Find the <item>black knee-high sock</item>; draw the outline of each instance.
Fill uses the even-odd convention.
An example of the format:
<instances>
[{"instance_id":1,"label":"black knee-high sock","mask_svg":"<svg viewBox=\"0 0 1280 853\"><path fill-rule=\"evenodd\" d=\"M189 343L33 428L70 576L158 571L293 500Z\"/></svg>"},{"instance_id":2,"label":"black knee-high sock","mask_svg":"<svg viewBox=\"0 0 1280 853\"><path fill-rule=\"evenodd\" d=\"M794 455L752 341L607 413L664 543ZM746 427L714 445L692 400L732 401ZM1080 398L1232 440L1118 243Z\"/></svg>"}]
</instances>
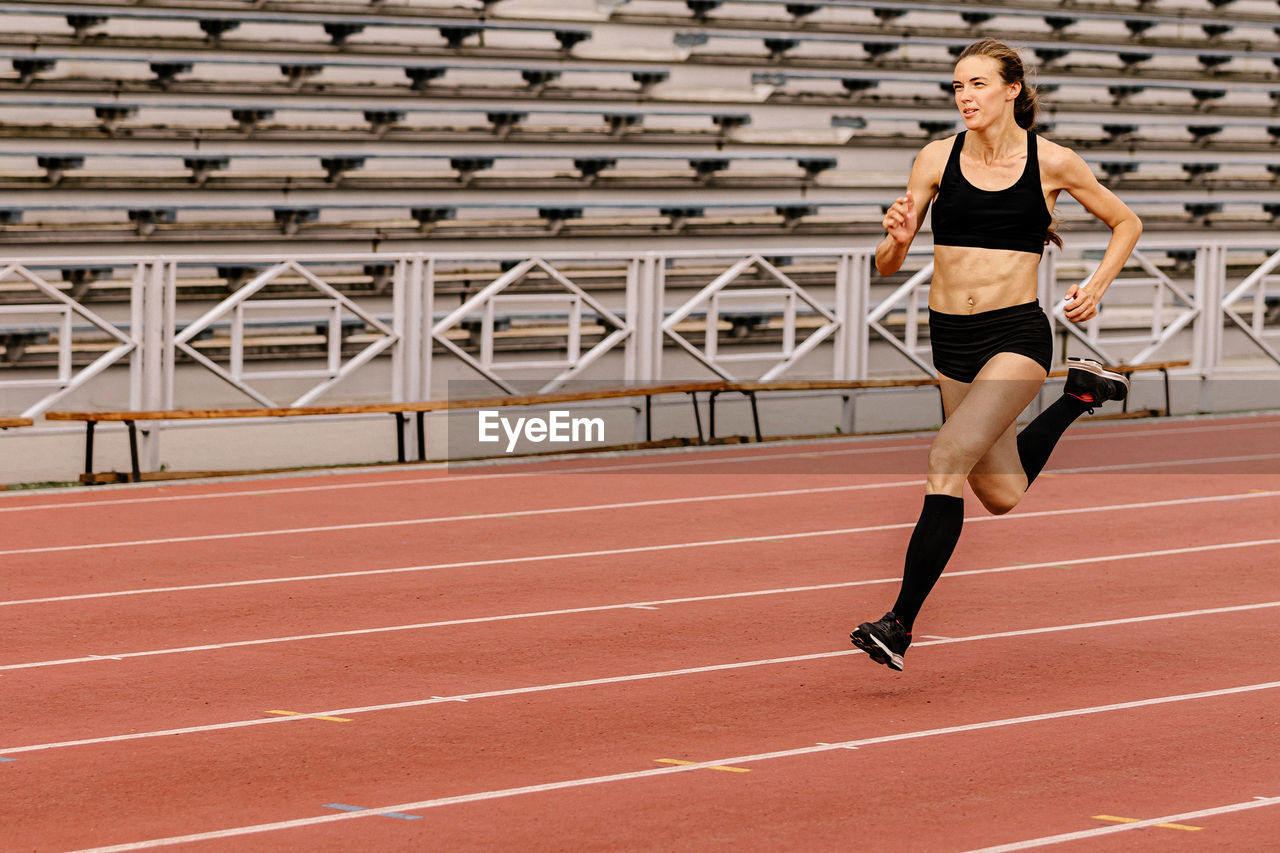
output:
<instances>
[{"instance_id":1,"label":"black knee-high sock","mask_svg":"<svg viewBox=\"0 0 1280 853\"><path fill-rule=\"evenodd\" d=\"M1045 409L1017 435L1017 443L1019 455L1030 486L1046 464L1057 442L1068 426L1094 404L1065 393L1059 399Z\"/></svg>"},{"instance_id":2,"label":"black knee-high sock","mask_svg":"<svg viewBox=\"0 0 1280 853\"><path fill-rule=\"evenodd\" d=\"M927 494L922 511L909 543L906 555L903 582L892 612L909 633L923 603L944 569L959 538L963 522L963 498L940 494Z\"/></svg>"}]
</instances>

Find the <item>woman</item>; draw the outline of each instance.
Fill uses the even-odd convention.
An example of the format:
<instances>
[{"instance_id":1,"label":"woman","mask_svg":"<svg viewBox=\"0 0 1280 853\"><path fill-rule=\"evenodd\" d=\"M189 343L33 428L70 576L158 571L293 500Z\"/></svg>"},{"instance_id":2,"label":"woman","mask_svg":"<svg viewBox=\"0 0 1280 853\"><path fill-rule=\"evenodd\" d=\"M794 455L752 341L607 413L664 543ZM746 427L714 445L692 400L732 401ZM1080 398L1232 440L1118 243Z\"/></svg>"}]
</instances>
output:
<instances>
[{"instance_id":1,"label":"woman","mask_svg":"<svg viewBox=\"0 0 1280 853\"><path fill-rule=\"evenodd\" d=\"M1066 294L1065 315L1072 322L1088 321L1141 236L1140 218L1099 182L1078 154L1034 134L1037 94L1025 83L1023 63L1014 49L990 38L968 46L957 60L952 88L966 130L925 146L914 161L905 195L894 202L882 221L887 234L875 252L876 269L885 276L898 272L928 210L933 207L934 269L929 298L931 343L942 392L945 421L930 448L924 506L907 548L903 585L892 610L876 622L860 624L850 639L873 660L900 671L918 610L946 565L962 530L964 482L991 513L1002 514L1016 506L1068 425L1091 407L1127 395L1128 380L1092 361L1071 359L1064 394L1018 434L1015 420L1037 395L1051 365L1052 339L1049 321L1037 302L1037 269L1046 243L1062 244L1053 229L1053 207L1064 190L1112 230L1102 264L1083 287L1073 285Z\"/></svg>"}]
</instances>

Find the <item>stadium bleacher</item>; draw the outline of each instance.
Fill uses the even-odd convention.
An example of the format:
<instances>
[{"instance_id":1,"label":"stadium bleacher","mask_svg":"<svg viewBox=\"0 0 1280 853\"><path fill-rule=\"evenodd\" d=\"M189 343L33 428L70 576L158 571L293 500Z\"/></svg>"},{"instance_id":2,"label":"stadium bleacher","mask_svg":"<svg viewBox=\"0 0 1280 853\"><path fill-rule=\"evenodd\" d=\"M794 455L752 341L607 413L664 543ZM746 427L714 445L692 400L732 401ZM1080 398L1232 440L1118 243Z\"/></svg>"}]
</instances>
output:
<instances>
[{"instance_id":1,"label":"stadium bleacher","mask_svg":"<svg viewBox=\"0 0 1280 853\"><path fill-rule=\"evenodd\" d=\"M919 145L959 128L948 81L955 54L973 39L993 34L1026 48L1044 97L1043 132L1079 150L1103 181L1122 191L1154 234L1274 233L1280 211L1279 27L1271 0L1115 2L1020 0L990 8L946 0L608 0L463 2L187 0L0 1L7 30L0 36L0 103L7 115L0 127L0 244L10 254L111 245L172 250L209 246L295 253L333 245L526 251L531 245L698 247L729 239L811 247L873 236ZM66 269L57 284L75 298L110 303L129 287L108 268ZM231 263L180 284L180 298L200 301L226 294L251 268ZM355 268L334 279L353 293L385 293L388 272ZM1068 230L1091 227L1085 212L1065 201L1058 211ZM6 348L8 360L29 359L43 344L36 338ZM769 322L730 323L735 337L752 340Z\"/></svg>"}]
</instances>

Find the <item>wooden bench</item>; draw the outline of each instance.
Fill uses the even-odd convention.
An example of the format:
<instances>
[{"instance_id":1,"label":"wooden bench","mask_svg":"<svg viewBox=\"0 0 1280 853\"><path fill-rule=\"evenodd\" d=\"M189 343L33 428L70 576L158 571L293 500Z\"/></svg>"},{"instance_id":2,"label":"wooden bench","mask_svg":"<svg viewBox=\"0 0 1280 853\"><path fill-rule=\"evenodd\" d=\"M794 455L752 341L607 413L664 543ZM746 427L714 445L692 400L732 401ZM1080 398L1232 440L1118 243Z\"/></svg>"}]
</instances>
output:
<instances>
[{"instance_id":1,"label":"wooden bench","mask_svg":"<svg viewBox=\"0 0 1280 853\"><path fill-rule=\"evenodd\" d=\"M656 395L689 394L694 404L694 413L700 440L702 432L700 413L697 406L697 393L722 389L725 384L722 380L604 388L587 391L551 393L458 400L450 399L395 403L273 408L81 412L65 411L45 412L45 419L52 421L82 421L86 424L85 479L92 482L95 432L96 424L110 422L123 423L128 430L132 481L141 481L137 436L137 423L152 421L241 419L250 418L282 418L363 414L392 414L396 419L398 462L407 462L405 428L410 415L416 415L418 461L425 461L425 414L432 412L485 409L518 406L532 406L614 399L643 398L645 403L646 440L651 440L651 401Z\"/></svg>"},{"instance_id":2,"label":"wooden bench","mask_svg":"<svg viewBox=\"0 0 1280 853\"><path fill-rule=\"evenodd\" d=\"M1162 374L1165 400L1165 406L1162 414L1167 417L1171 412L1171 394L1169 370L1187 367L1191 364L1185 359L1176 361L1150 362L1134 365L1122 365L1106 368L1109 370L1129 376L1136 372L1153 371L1158 371ZM1058 370L1050 373L1048 378L1065 378L1068 370ZM1122 404L1122 413L1128 413L1129 398L1125 398Z\"/></svg>"},{"instance_id":3,"label":"wooden bench","mask_svg":"<svg viewBox=\"0 0 1280 853\"><path fill-rule=\"evenodd\" d=\"M750 402L756 442L763 440L758 411L757 394L769 392L792 391L855 391L884 388L935 387L940 384L936 378L912 379L842 380L787 380L766 382L754 381L724 383L721 388L710 391L709 422L709 439L715 439L715 400L721 393L734 392L747 396ZM1158 371L1163 375L1165 404L1162 414L1166 416L1171 412L1171 390L1169 380L1169 370L1189 366L1190 361L1166 361L1111 367L1107 368L1127 376L1141 371ZM1053 379L1066 378L1068 371L1064 369L1050 372L1047 378ZM1122 413L1128 414L1129 401L1127 397L1122 406Z\"/></svg>"},{"instance_id":4,"label":"wooden bench","mask_svg":"<svg viewBox=\"0 0 1280 853\"><path fill-rule=\"evenodd\" d=\"M692 400L699 443L704 439L697 394L708 394L708 439L715 439L715 398L725 393L740 393L750 400L755 441L762 441L757 394L772 392L797 391L811 392L832 391L848 392L889 388L937 387L937 378L924 378L849 380L712 381L612 387L591 390L456 400L448 399L410 402L278 408L78 412L46 412L47 421L83 421L86 425L85 479L92 483L95 425L106 422L125 423L129 436L132 482L142 480L137 443L137 423L151 421L280 418L366 414L390 414L395 417L397 434L397 460L407 462L405 431L410 415L415 415L418 461L425 461L425 415L432 412L490 409L520 406L536 406L615 399L644 398L646 442L652 440L651 398L662 395L687 394ZM1113 369L1126 375L1141 371L1158 370L1164 374L1165 414L1169 413L1170 400L1169 369L1188 366L1188 361L1171 361L1118 367ZM1049 373L1050 378L1066 377L1066 370Z\"/></svg>"},{"instance_id":5,"label":"wooden bench","mask_svg":"<svg viewBox=\"0 0 1280 853\"><path fill-rule=\"evenodd\" d=\"M34 423L31 418L19 417L0 417L0 429L16 428L30 426Z\"/></svg>"}]
</instances>

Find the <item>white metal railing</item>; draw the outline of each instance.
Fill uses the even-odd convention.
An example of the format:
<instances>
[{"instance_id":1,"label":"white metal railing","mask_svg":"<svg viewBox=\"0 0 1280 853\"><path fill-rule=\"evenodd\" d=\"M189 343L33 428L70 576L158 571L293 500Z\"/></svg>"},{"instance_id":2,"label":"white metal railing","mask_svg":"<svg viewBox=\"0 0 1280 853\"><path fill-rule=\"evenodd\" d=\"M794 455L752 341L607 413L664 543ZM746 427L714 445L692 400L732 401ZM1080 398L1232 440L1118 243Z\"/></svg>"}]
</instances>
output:
<instances>
[{"instance_id":1,"label":"white metal railing","mask_svg":"<svg viewBox=\"0 0 1280 853\"><path fill-rule=\"evenodd\" d=\"M1280 341L1280 326L1269 330L1265 328L1268 314L1280 307L1280 258L1280 251L1276 251L1264 262L1221 298L1220 306L1223 317L1237 328L1262 352L1276 365L1280 365L1280 356L1272 342ZM1251 317L1248 321L1240 315L1241 305L1249 305ZM1219 339L1215 357L1221 359L1221 343Z\"/></svg>"},{"instance_id":2,"label":"white metal railing","mask_svg":"<svg viewBox=\"0 0 1280 853\"><path fill-rule=\"evenodd\" d=\"M398 401L441 397L447 376L470 375L512 394L517 376L548 392L581 377L628 383L680 379L868 378L932 372L928 347L921 334L931 272L928 246L910 253L905 281L893 287L873 278L871 249L467 255L414 253L276 256L163 256L128 259L94 257L13 259L0 265L0 339L9 347L36 327L45 329L54 365L0 369L0 413L35 417L56 406L109 409L163 409L209 405L187 397L192 369L202 368L258 406L304 405L338 397ZM1108 293L1101 318L1079 326L1065 321L1060 300L1070 283L1088 280L1106 244L1081 240L1066 252L1050 248L1041 265L1039 296L1049 312L1058 350L1073 342L1112 364L1187 357L1199 377L1230 370L1242 351L1269 369L1280 368L1280 324L1266 322L1280 301L1280 252L1255 236L1234 241L1145 240ZM317 359L280 359L268 369L254 368L245 357L254 318L282 318L316 327ZM112 305L112 320L55 283L51 270L95 266L130 266L126 306ZM517 351L501 357L496 348L502 316L524 309L555 315L564 342L556 354ZM747 310L781 319L781 344L771 350L727 348L718 331L722 317ZM213 266L248 266L259 271L217 301L178 296L181 286ZM377 263L392 268L387 289L372 295L344 291L327 269ZM446 269L507 263L452 308L441 308ZM86 332L96 337L97 354L77 368L73 364L76 340ZM584 270L622 284L607 293L574 280ZM808 270L805 285L773 257L786 255ZM676 275L669 270L697 270L705 284L673 284ZM361 329L356 352L342 330L347 320ZM287 279L293 289L286 298L266 292ZM588 347L581 331L589 316L597 342ZM539 278L536 294L518 287L529 275ZM126 370L128 382L103 381ZM874 349L901 358L870 358ZM1240 279L1228 288L1228 268Z\"/></svg>"},{"instance_id":3,"label":"white metal railing","mask_svg":"<svg viewBox=\"0 0 1280 853\"><path fill-rule=\"evenodd\" d=\"M765 364L764 370L752 378L768 381L779 377L841 328L841 321L833 310L758 253L751 253L739 259L710 283L668 313L660 322L662 333L691 355L695 360L720 378L731 381L742 378L729 369L731 364ZM738 302L756 310L776 309L782 316L782 343L779 351L767 354L751 352L723 353L719 347L719 323L723 306L731 302ZM700 309L705 311L702 348L697 346L679 331L679 326ZM802 304L820 319L821 325L797 343L797 307ZM731 287L745 271L753 267L765 273L781 286L757 286ZM832 370L838 374L842 360L837 353ZM666 285L658 280L653 289L661 295ZM834 279L832 284L837 290L845 284Z\"/></svg>"},{"instance_id":4,"label":"white metal railing","mask_svg":"<svg viewBox=\"0 0 1280 853\"><path fill-rule=\"evenodd\" d=\"M593 365L610 350L635 338L634 313L631 321L624 320L581 287L543 256L525 259L491 282L431 327L430 339L440 344L457 358L506 393L513 394L517 391L499 369L508 368L558 370L540 389L541 393L554 391ZM495 360L494 345L498 305L505 303L510 305L547 304L564 306L566 321L565 357L551 360L531 358L503 362ZM508 296L505 292L537 269L562 288L564 293ZM449 338L447 333L478 312L481 316L478 328L478 357L472 355ZM599 322L607 326L607 334L586 352L582 352L581 331L584 305L593 311ZM428 380L419 386L417 396L426 400L433 394ZM619 258L628 271L627 281L632 281L631 268L639 262L634 258ZM421 281L421 286L429 293L434 291L433 278L429 275ZM432 355L428 345L423 353L429 364ZM424 375L430 376L429 368Z\"/></svg>"},{"instance_id":5,"label":"white metal railing","mask_svg":"<svg viewBox=\"0 0 1280 853\"><path fill-rule=\"evenodd\" d=\"M126 332L55 287L35 271L20 263L9 262L0 269L0 283L25 283L33 298L29 301L0 305L0 324L10 324L15 318L24 320L33 331L42 327L57 344L56 369L31 378L0 380L0 389L48 389L46 393L22 409L21 417L36 417L92 380L112 365L122 362L126 356L139 355L141 346L137 335L140 325L142 268L135 275L131 286L132 332ZM77 330L75 324L77 318L84 320L113 342L114 346L77 371L73 365L73 347ZM135 357L130 363L129 403L138 405L142 361ZM6 357L18 333L10 330L6 335Z\"/></svg>"},{"instance_id":6,"label":"white metal railing","mask_svg":"<svg viewBox=\"0 0 1280 853\"><path fill-rule=\"evenodd\" d=\"M174 319L169 316L164 333L173 346L166 347L163 356L167 381L163 393L163 400L172 400L176 361L180 352L195 361L262 406L303 406L312 403L339 382L351 376L380 353L399 343L402 338L400 334L315 274L295 258L278 264L256 276L180 331L174 327ZM326 355L323 366L316 368L291 368L271 370L250 370L246 368L244 354L246 319L250 312L275 312L304 321L314 321L326 329ZM229 359L225 366L202 353L193 341L222 318L230 319ZM344 361L341 354L343 314L348 312L378 334L358 354ZM314 291L314 295L306 298L252 300L253 296L288 272L301 277ZM255 385L256 380L319 380L290 401L274 399ZM402 382L396 380L388 390L392 400L401 401ZM165 296L171 300L175 297L167 291ZM401 326L398 318L392 325Z\"/></svg>"}]
</instances>

